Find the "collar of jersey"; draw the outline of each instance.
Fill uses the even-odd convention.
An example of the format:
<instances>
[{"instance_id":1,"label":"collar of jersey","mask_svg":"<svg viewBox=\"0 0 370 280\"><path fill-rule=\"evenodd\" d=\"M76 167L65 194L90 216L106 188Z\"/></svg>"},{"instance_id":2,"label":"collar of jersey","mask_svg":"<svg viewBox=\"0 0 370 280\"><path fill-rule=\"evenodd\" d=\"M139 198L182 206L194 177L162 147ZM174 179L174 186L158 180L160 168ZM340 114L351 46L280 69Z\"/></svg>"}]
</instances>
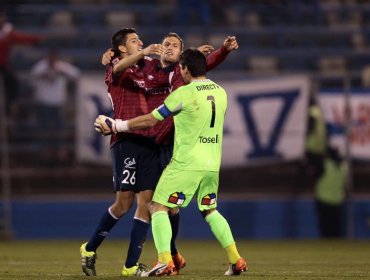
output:
<instances>
[{"instance_id":1,"label":"collar of jersey","mask_svg":"<svg viewBox=\"0 0 370 280\"><path fill-rule=\"evenodd\" d=\"M200 80L192 80L192 82L208 82L211 80L207 79L204 79Z\"/></svg>"},{"instance_id":2,"label":"collar of jersey","mask_svg":"<svg viewBox=\"0 0 370 280\"><path fill-rule=\"evenodd\" d=\"M157 71L162 70L169 73L170 72L172 72L175 67L177 63L178 62L175 62L165 67L162 67L160 63L159 61L156 68L157 68Z\"/></svg>"}]
</instances>

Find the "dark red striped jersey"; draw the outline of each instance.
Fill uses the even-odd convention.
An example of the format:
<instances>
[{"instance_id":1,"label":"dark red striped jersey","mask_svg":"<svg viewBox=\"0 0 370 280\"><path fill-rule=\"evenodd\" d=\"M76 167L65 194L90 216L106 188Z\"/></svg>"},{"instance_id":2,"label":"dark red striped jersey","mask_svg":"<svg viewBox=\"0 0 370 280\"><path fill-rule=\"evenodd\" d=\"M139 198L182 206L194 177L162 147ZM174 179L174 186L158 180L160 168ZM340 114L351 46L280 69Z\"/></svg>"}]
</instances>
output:
<instances>
[{"instance_id":1,"label":"dark red striped jersey","mask_svg":"<svg viewBox=\"0 0 370 280\"><path fill-rule=\"evenodd\" d=\"M143 70L146 58L142 60L136 65L127 69L121 73L113 74L113 66L120 60L116 58L107 66L105 80L108 87L108 94L111 100L113 111L113 118L125 120L130 119L145 114L149 113L144 88L145 79L144 79ZM148 137L149 135L149 129L143 129L141 130L131 131L128 133L121 133L113 134L111 138L111 145L119 141L129 134L133 134Z\"/></svg>"},{"instance_id":2,"label":"dark red striped jersey","mask_svg":"<svg viewBox=\"0 0 370 280\"><path fill-rule=\"evenodd\" d=\"M175 63L163 68L160 65L159 60L155 59L146 62L144 67L145 77L145 92L146 90L148 108L149 112L161 105L162 105L166 97L173 91L185 84L181 76L179 63ZM151 128L150 133L151 135L155 135L157 144L172 144L174 139L174 129L173 118L170 117L161 122L158 122L155 126ZM229 52L224 47L223 46L210 54L207 58L207 71L214 69L217 66L225 60Z\"/></svg>"}]
</instances>

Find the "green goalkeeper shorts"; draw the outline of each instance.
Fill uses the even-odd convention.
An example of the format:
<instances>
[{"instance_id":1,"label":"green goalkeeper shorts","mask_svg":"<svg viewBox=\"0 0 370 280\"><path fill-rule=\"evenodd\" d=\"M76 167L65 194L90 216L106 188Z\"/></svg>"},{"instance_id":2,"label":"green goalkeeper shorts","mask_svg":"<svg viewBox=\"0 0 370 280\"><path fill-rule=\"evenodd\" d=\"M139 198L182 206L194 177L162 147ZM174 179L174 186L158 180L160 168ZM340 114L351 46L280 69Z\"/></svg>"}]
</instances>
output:
<instances>
[{"instance_id":1,"label":"green goalkeeper shorts","mask_svg":"<svg viewBox=\"0 0 370 280\"><path fill-rule=\"evenodd\" d=\"M162 174L154 193L153 201L171 208L180 207L186 207L192 199L195 193L197 192L197 197L198 207L200 211L216 208L217 204L217 195L219 179L219 172L211 171L203 171L181 170L174 168L169 165Z\"/></svg>"}]
</instances>

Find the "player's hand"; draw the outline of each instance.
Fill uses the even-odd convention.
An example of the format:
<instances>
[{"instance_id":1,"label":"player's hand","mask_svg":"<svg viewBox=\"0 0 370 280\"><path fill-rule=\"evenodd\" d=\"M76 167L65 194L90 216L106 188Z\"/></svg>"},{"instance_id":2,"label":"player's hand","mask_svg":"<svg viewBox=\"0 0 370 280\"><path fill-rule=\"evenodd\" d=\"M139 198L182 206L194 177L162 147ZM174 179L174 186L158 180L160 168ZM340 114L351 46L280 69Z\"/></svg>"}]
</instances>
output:
<instances>
[{"instance_id":1,"label":"player's hand","mask_svg":"<svg viewBox=\"0 0 370 280\"><path fill-rule=\"evenodd\" d=\"M104 65L106 65L110 63L112 58L113 58L114 54L114 52L110 49L109 49L103 54L101 62Z\"/></svg>"},{"instance_id":2,"label":"player's hand","mask_svg":"<svg viewBox=\"0 0 370 280\"><path fill-rule=\"evenodd\" d=\"M205 56L209 55L210 53L214 51L214 50L213 46L209 45L202 45L197 48L197 49L202 52Z\"/></svg>"},{"instance_id":3,"label":"player's hand","mask_svg":"<svg viewBox=\"0 0 370 280\"><path fill-rule=\"evenodd\" d=\"M144 56L145 55L156 55L160 56L164 54L165 52L165 48L161 45L163 44L152 44L147 47L143 49Z\"/></svg>"},{"instance_id":4,"label":"player's hand","mask_svg":"<svg viewBox=\"0 0 370 280\"><path fill-rule=\"evenodd\" d=\"M99 115L96 119L94 123L94 127L96 132L100 133L105 136L112 134L117 132L115 120L104 115Z\"/></svg>"},{"instance_id":5,"label":"player's hand","mask_svg":"<svg viewBox=\"0 0 370 280\"><path fill-rule=\"evenodd\" d=\"M226 49L226 50L230 52L231 51L238 49L239 47L235 36L228 36L225 40L223 45Z\"/></svg>"}]
</instances>

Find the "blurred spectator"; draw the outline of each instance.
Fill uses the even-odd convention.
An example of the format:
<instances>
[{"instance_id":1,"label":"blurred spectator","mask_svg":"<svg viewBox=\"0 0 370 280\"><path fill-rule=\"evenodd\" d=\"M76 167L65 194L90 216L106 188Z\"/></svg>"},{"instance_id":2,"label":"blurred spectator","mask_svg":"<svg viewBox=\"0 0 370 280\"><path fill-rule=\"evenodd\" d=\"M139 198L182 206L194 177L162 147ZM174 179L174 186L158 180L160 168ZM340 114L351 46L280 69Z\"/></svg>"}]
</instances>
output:
<instances>
[{"instance_id":1,"label":"blurred spectator","mask_svg":"<svg viewBox=\"0 0 370 280\"><path fill-rule=\"evenodd\" d=\"M35 44L42 40L40 36L33 35L20 32L15 29L12 24L6 21L6 15L4 10L0 7L0 74L4 80L5 93L5 97L7 112L10 113L14 112L15 109L14 104L18 94L18 82L16 77L12 70L9 62L10 58L11 51L13 46L17 44Z\"/></svg>"},{"instance_id":2,"label":"blurred spectator","mask_svg":"<svg viewBox=\"0 0 370 280\"><path fill-rule=\"evenodd\" d=\"M308 184L311 189L314 181L319 175L322 169L323 161L325 155L327 143L327 134L325 122L321 110L314 97L311 97L309 106L308 111L308 123L306 140L305 147L305 156L303 161L299 166L298 182L296 183L300 186Z\"/></svg>"},{"instance_id":3,"label":"blurred spectator","mask_svg":"<svg viewBox=\"0 0 370 280\"><path fill-rule=\"evenodd\" d=\"M356 32L351 35L351 42L352 48L356 51L366 51L367 47L367 43L364 34L360 32Z\"/></svg>"},{"instance_id":4,"label":"blurred spectator","mask_svg":"<svg viewBox=\"0 0 370 280\"><path fill-rule=\"evenodd\" d=\"M345 199L345 187L347 175L347 168L345 162L343 162L341 156L336 148L328 147L326 153L323 163L321 174L319 176L315 186L315 194L316 208L318 217L320 236L324 238L334 238L343 236L343 226L342 221L346 220L342 216L343 210L343 206Z\"/></svg>"},{"instance_id":5,"label":"blurred spectator","mask_svg":"<svg viewBox=\"0 0 370 280\"><path fill-rule=\"evenodd\" d=\"M362 86L366 88L370 88L370 65L366 65L368 66L365 66L362 70L361 74Z\"/></svg>"},{"instance_id":6,"label":"blurred spectator","mask_svg":"<svg viewBox=\"0 0 370 280\"><path fill-rule=\"evenodd\" d=\"M76 84L80 71L74 66L66 62L59 59L56 50L51 50L46 57L35 64L31 71L31 83L34 88L34 99L36 104L37 124L37 130L40 136L43 150L41 154L42 159L47 163L54 163L55 159L61 162L65 162L68 158L69 154L66 145L67 122L66 113L67 109L68 94L72 94L69 89L77 87L69 85Z\"/></svg>"},{"instance_id":7,"label":"blurred spectator","mask_svg":"<svg viewBox=\"0 0 370 280\"><path fill-rule=\"evenodd\" d=\"M177 0L177 10L176 12L179 25L188 25L192 23L195 23L207 26L211 24L210 0L198 1L200 0Z\"/></svg>"},{"instance_id":8,"label":"blurred spectator","mask_svg":"<svg viewBox=\"0 0 370 280\"><path fill-rule=\"evenodd\" d=\"M325 121L320 107L315 99L311 97L309 109L308 114L309 112L308 127L308 133L305 146L306 148L306 153L308 158L316 158L320 158L325 155L327 143L327 135ZM312 159L313 162L316 159Z\"/></svg>"}]
</instances>

